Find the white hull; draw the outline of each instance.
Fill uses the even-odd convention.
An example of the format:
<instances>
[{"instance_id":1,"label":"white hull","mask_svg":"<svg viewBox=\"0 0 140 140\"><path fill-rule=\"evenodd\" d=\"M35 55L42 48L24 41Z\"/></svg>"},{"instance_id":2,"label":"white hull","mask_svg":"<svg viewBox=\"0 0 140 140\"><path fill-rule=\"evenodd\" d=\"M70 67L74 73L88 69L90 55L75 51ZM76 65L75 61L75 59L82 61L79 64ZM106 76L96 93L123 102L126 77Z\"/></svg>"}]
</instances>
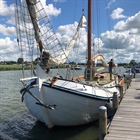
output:
<instances>
[{"instance_id":1,"label":"white hull","mask_svg":"<svg viewBox=\"0 0 140 140\"><path fill-rule=\"evenodd\" d=\"M53 86L51 88L50 83L46 83L44 82L40 92L39 93L38 85L29 87L29 91L40 100L42 101L44 105L56 105L56 108L53 110L44 107L35 103L39 102L27 92L26 93L23 89L23 94L24 101L27 107L33 116L34 116L40 121L46 123L46 125L50 128L54 126L55 125L68 126L79 125L89 123L98 119L98 111L99 107L105 105L113 94L102 89L96 86L95 87L93 86L85 85L78 83L70 81L62 80L57 80Z\"/></svg>"}]
</instances>

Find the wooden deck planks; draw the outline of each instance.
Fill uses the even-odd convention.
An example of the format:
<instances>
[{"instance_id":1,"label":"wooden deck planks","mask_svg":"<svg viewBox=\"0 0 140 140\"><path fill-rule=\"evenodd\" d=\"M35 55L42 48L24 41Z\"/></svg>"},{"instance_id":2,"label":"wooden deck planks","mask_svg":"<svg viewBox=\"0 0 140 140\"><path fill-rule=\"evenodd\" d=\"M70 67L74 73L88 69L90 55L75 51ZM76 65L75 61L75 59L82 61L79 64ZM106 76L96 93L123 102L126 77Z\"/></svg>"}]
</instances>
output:
<instances>
[{"instance_id":1,"label":"wooden deck planks","mask_svg":"<svg viewBox=\"0 0 140 140\"><path fill-rule=\"evenodd\" d=\"M140 140L140 81L138 77L137 79L133 79L131 85L127 91L126 92L123 99L122 100L118 109L112 121L108 131L109 131L109 134L106 135L104 139L105 140Z\"/></svg>"}]
</instances>

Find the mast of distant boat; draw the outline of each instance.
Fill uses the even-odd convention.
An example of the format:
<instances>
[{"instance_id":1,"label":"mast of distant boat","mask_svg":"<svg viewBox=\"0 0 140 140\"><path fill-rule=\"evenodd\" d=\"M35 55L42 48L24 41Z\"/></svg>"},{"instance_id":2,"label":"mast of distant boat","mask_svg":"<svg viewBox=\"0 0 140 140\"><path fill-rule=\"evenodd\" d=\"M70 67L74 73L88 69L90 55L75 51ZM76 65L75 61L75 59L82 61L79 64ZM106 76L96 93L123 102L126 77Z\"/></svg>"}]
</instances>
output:
<instances>
[{"instance_id":1,"label":"mast of distant boat","mask_svg":"<svg viewBox=\"0 0 140 140\"><path fill-rule=\"evenodd\" d=\"M88 0L88 50L87 63L87 67L85 69L85 80L89 81L93 79L93 69L91 59L91 38L92 24L92 0Z\"/></svg>"}]
</instances>

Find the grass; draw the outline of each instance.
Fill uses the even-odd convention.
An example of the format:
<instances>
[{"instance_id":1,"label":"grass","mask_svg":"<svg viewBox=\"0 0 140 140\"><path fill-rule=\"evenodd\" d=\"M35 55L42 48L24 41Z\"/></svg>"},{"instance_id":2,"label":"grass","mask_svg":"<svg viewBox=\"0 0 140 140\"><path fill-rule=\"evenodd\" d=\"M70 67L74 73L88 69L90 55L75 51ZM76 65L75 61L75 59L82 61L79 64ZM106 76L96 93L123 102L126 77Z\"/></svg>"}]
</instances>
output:
<instances>
[{"instance_id":1,"label":"grass","mask_svg":"<svg viewBox=\"0 0 140 140\"><path fill-rule=\"evenodd\" d=\"M17 70L22 70L22 64L0 64L0 71L4 71ZM24 67L24 70L28 70L31 69L31 65L27 65L29 66ZM66 67L62 65L63 66L59 66L59 68L66 68ZM35 64L34 67L35 68L36 68ZM56 66L56 68L57 68L57 67Z\"/></svg>"},{"instance_id":2,"label":"grass","mask_svg":"<svg viewBox=\"0 0 140 140\"><path fill-rule=\"evenodd\" d=\"M4 71L8 70L6 71L11 70L22 70L22 65L21 64L17 64L7 65L2 65L1 63L0 67L0 71ZM29 69L31 67L27 67L24 69Z\"/></svg>"}]
</instances>

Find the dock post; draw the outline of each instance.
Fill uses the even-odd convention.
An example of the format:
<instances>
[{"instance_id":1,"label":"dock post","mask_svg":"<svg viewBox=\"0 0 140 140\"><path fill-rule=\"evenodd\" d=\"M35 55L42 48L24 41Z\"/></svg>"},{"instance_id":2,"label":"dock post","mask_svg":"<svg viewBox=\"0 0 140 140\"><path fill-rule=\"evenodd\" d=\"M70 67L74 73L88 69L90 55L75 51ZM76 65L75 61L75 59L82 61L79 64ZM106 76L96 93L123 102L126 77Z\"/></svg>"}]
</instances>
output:
<instances>
[{"instance_id":1,"label":"dock post","mask_svg":"<svg viewBox=\"0 0 140 140\"><path fill-rule=\"evenodd\" d=\"M129 88L131 84L131 76L129 79Z\"/></svg>"},{"instance_id":2,"label":"dock post","mask_svg":"<svg viewBox=\"0 0 140 140\"><path fill-rule=\"evenodd\" d=\"M125 81L125 93L127 89L127 85Z\"/></svg>"},{"instance_id":3,"label":"dock post","mask_svg":"<svg viewBox=\"0 0 140 140\"><path fill-rule=\"evenodd\" d=\"M132 78L132 74L130 77L130 85L131 87Z\"/></svg>"},{"instance_id":4,"label":"dock post","mask_svg":"<svg viewBox=\"0 0 140 140\"><path fill-rule=\"evenodd\" d=\"M127 89L127 78L125 77L124 81L125 79L125 92Z\"/></svg>"},{"instance_id":5,"label":"dock post","mask_svg":"<svg viewBox=\"0 0 140 140\"><path fill-rule=\"evenodd\" d=\"M129 83L130 79L127 79L127 89L128 89L130 84Z\"/></svg>"},{"instance_id":6,"label":"dock post","mask_svg":"<svg viewBox=\"0 0 140 140\"><path fill-rule=\"evenodd\" d=\"M114 110L118 109L119 103L119 98L117 92L114 92L113 95L113 108Z\"/></svg>"},{"instance_id":7,"label":"dock post","mask_svg":"<svg viewBox=\"0 0 140 140\"><path fill-rule=\"evenodd\" d=\"M107 134L107 108L105 106L101 106L100 108L99 106L99 140L103 140L105 135Z\"/></svg>"},{"instance_id":8,"label":"dock post","mask_svg":"<svg viewBox=\"0 0 140 140\"><path fill-rule=\"evenodd\" d=\"M129 87L129 79L127 79L127 90Z\"/></svg>"},{"instance_id":9,"label":"dock post","mask_svg":"<svg viewBox=\"0 0 140 140\"><path fill-rule=\"evenodd\" d=\"M120 94L120 101L121 101L124 95L123 90L123 86L119 86Z\"/></svg>"}]
</instances>

